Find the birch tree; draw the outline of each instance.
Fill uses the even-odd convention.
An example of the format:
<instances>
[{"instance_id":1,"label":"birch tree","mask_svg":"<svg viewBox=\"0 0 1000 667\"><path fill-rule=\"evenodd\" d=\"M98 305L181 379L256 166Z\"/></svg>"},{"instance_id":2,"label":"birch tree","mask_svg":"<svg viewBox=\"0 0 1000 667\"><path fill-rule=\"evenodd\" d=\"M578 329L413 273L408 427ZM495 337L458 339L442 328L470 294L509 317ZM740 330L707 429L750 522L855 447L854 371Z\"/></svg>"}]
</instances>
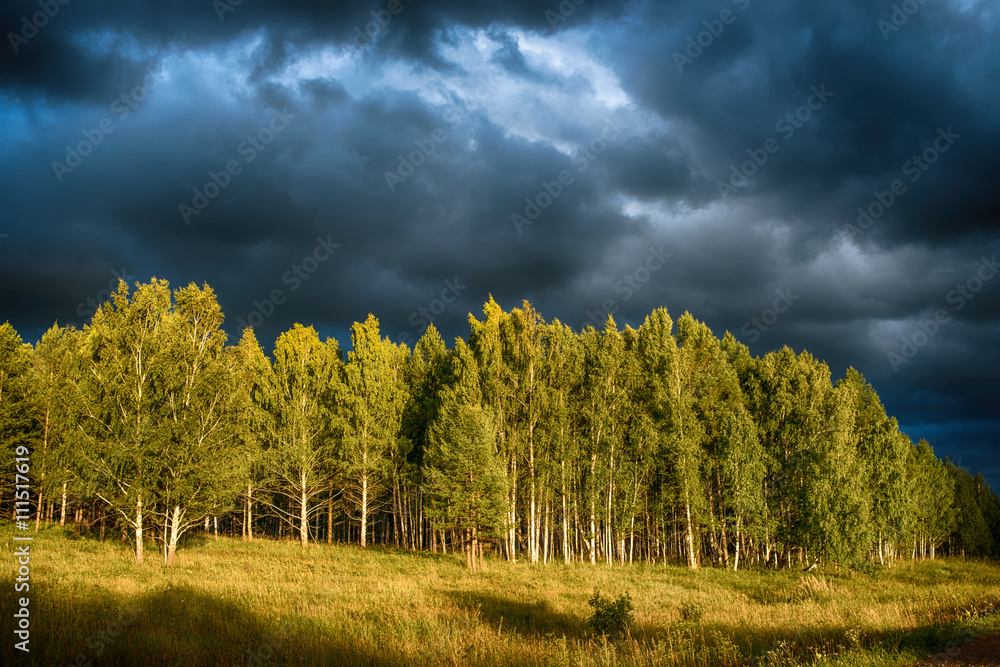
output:
<instances>
[{"instance_id":1,"label":"birch tree","mask_svg":"<svg viewBox=\"0 0 1000 667\"><path fill-rule=\"evenodd\" d=\"M46 501L50 500L49 496L64 492L72 480L71 461L78 439L76 428L77 416L74 402L76 395L72 383L80 357L78 353L79 331L55 326L46 331L33 350L31 380L34 431L32 463L38 486L35 528L37 533Z\"/></svg>"},{"instance_id":2,"label":"birch tree","mask_svg":"<svg viewBox=\"0 0 1000 667\"><path fill-rule=\"evenodd\" d=\"M179 537L207 516L231 505L246 473L246 458L237 455L234 425L242 402L237 394L236 372L226 348L226 336L221 328L223 316L212 290L206 284L203 289L191 284L174 292L176 308L170 321L168 341L171 364L165 375L167 379L167 433L158 460L163 470L158 491L169 532L166 548L166 565L173 565Z\"/></svg>"},{"instance_id":3,"label":"birch tree","mask_svg":"<svg viewBox=\"0 0 1000 667\"><path fill-rule=\"evenodd\" d=\"M863 467L868 489L878 491L870 494L870 515L874 532L876 557L881 564L886 564L890 557L887 545L900 541L904 536L904 528L909 521L906 494L906 475L909 441L900 434L897 421L887 415L874 389L853 366L837 386L851 387L852 403L850 407L854 413L854 428L851 433L852 444Z\"/></svg>"},{"instance_id":4,"label":"birch tree","mask_svg":"<svg viewBox=\"0 0 1000 667\"><path fill-rule=\"evenodd\" d=\"M360 523L360 543L363 548L368 544L368 524L373 511L381 507L382 495L391 478L394 462L408 451L409 443L401 435L402 419L408 398L404 377L409 354L405 345L396 345L380 337L378 320L370 314L365 323L355 323L351 329L353 349L348 354L343 392L344 412L343 442L340 457L346 495L359 514L354 518Z\"/></svg>"},{"instance_id":5,"label":"birch tree","mask_svg":"<svg viewBox=\"0 0 1000 667\"><path fill-rule=\"evenodd\" d=\"M496 435L500 456L504 465L505 485L507 491L505 529L505 554L508 560L516 562L518 549L517 530L519 524L517 503L519 448L515 431L513 399L515 382L514 374L504 353L501 331L509 318L491 296L483 308L484 320L480 322L470 313L468 318L470 323L469 346L476 360L480 378L483 404L496 421Z\"/></svg>"},{"instance_id":6,"label":"birch tree","mask_svg":"<svg viewBox=\"0 0 1000 667\"><path fill-rule=\"evenodd\" d=\"M134 295L122 279L110 301L98 307L90 323L83 330L83 366L77 392L80 401L82 445L77 458L77 473L112 510L134 530L136 562L144 561L144 521L160 484L163 471L159 458L167 436L169 380L172 363L170 356L169 325L171 314L171 294L168 281L154 279L149 284L137 284Z\"/></svg>"},{"instance_id":7,"label":"birch tree","mask_svg":"<svg viewBox=\"0 0 1000 667\"><path fill-rule=\"evenodd\" d=\"M580 458L580 420L575 398L582 382L583 352L579 339L568 326L555 320L549 325L546 337L545 372L549 380L547 387L546 414L542 420L550 443L553 460L552 480L558 480L558 497L560 502L561 534L560 546L564 561L567 565L572 560L573 544L569 509L577 503L573 491Z\"/></svg>"},{"instance_id":8,"label":"birch tree","mask_svg":"<svg viewBox=\"0 0 1000 667\"><path fill-rule=\"evenodd\" d=\"M547 388L543 364L545 324L540 315L528 302L524 301L522 307L513 309L501 328L503 357L510 372L511 384L510 402L514 411L511 416L514 427L511 434L515 437L525 465L523 469L526 475L528 556L531 563L538 563L541 527L541 507L539 473L542 444L539 439L541 422L546 410Z\"/></svg>"},{"instance_id":9,"label":"birch tree","mask_svg":"<svg viewBox=\"0 0 1000 667\"><path fill-rule=\"evenodd\" d=\"M661 445L670 463L676 500L682 509L683 515L685 550L688 568L695 569L699 567L700 544L696 536L705 495L702 476L704 428L698 419L691 390L694 365L690 349L679 350L672 333L674 323L665 309L658 309L648 316L639 330L639 353L649 387L648 404L653 423L658 425Z\"/></svg>"},{"instance_id":10,"label":"birch tree","mask_svg":"<svg viewBox=\"0 0 1000 667\"><path fill-rule=\"evenodd\" d=\"M251 327L243 331L239 344L230 350L230 361L233 366L234 384L234 396L237 402L234 418L234 435L239 456L245 461L245 486L241 488L243 505L243 539L253 541L254 511L255 492L265 485L267 470L264 455L269 434L276 432L274 417L269 410L269 391L274 389L273 370Z\"/></svg>"},{"instance_id":11,"label":"birch tree","mask_svg":"<svg viewBox=\"0 0 1000 667\"><path fill-rule=\"evenodd\" d=\"M337 449L334 437L338 423L337 399L343 394L343 365L336 339L321 342L313 327L305 327L296 323L291 330L281 334L275 343L273 369L267 381L267 404L273 418L266 457L266 465L275 484L274 490L277 495L286 499L289 509L280 503L271 503L271 507L281 519L297 530L302 548L308 546L310 519L320 508L313 500L327 490L334 473L332 461Z\"/></svg>"}]
</instances>

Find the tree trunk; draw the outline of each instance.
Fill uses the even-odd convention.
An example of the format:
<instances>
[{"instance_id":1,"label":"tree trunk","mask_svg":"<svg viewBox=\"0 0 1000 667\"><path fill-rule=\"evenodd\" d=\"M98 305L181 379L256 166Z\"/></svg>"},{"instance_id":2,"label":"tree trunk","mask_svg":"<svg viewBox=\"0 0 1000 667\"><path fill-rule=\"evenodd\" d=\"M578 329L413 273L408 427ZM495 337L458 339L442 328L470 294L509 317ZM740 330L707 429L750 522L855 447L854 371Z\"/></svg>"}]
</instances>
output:
<instances>
[{"instance_id":1,"label":"tree trunk","mask_svg":"<svg viewBox=\"0 0 1000 667\"><path fill-rule=\"evenodd\" d=\"M629 564L633 563L634 550L635 536L635 515L633 514L631 518L630 532L629 543ZM623 545L623 553L624 551L624 543Z\"/></svg>"},{"instance_id":2,"label":"tree trunk","mask_svg":"<svg viewBox=\"0 0 1000 667\"><path fill-rule=\"evenodd\" d=\"M517 460L516 455L512 453L510 507L510 526L508 540L508 557L511 562L516 562L516 541L517 519L516 509L517 495Z\"/></svg>"},{"instance_id":3,"label":"tree trunk","mask_svg":"<svg viewBox=\"0 0 1000 667\"><path fill-rule=\"evenodd\" d=\"M400 544L402 529L401 523L403 515L402 504L402 499L397 479L395 473L393 474L392 493L393 534L394 544L398 549Z\"/></svg>"},{"instance_id":4,"label":"tree trunk","mask_svg":"<svg viewBox=\"0 0 1000 667\"><path fill-rule=\"evenodd\" d=\"M368 510L368 494L369 488L367 473L361 478L361 489L362 489L360 506L361 514L360 541L360 546L364 549L367 545L367 532Z\"/></svg>"},{"instance_id":5,"label":"tree trunk","mask_svg":"<svg viewBox=\"0 0 1000 667\"><path fill-rule=\"evenodd\" d=\"M574 533L576 538L575 553L579 555L582 563L583 554L582 545L580 541L582 537L581 525L579 515L579 502L575 494L573 497Z\"/></svg>"},{"instance_id":6,"label":"tree trunk","mask_svg":"<svg viewBox=\"0 0 1000 667\"><path fill-rule=\"evenodd\" d=\"M590 550L590 565L596 565L596 544L597 538L596 515L596 491L591 493L590 533L590 540L589 544ZM590 483L595 484L596 459L596 453L593 453L591 463L591 476Z\"/></svg>"},{"instance_id":7,"label":"tree trunk","mask_svg":"<svg viewBox=\"0 0 1000 667\"><path fill-rule=\"evenodd\" d=\"M166 561L168 567L173 565L178 539L180 535L180 522L182 518L181 507L175 506L169 518L170 528L170 533Z\"/></svg>"},{"instance_id":8,"label":"tree trunk","mask_svg":"<svg viewBox=\"0 0 1000 667\"><path fill-rule=\"evenodd\" d=\"M609 468L609 480L606 525L606 542L607 560L608 564L612 564L614 555L613 526L613 513L614 475L614 441L612 438L611 442Z\"/></svg>"},{"instance_id":9,"label":"tree trunk","mask_svg":"<svg viewBox=\"0 0 1000 667\"><path fill-rule=\"evenodd\" d=\"M300 504L299 529L300 544L302 548L308 547L308 512L307 483L306 474L304 471L300 473L300 496L299 500Z\"/></svg>"},{"instance_id":10,"label":"tree trunk","mask_svg":"<svg viewBox=\"0 0 1000 667\"><path fill-rule=\"evenodd\" d=\"M214 540L216 541L220 540L219 539L218 520L218 516L213 516L214 530Z\"/></svg>"},{"instance_id":11,"label":"tree trunk","mask_svg":"<svg viewBox=\"0 0 1000 667\"><path fill-rule=\"evenodd\" d=\"M40 528L40 523L44 508L43 492L39 490L36 501L36 510L35 533L38 533ZM42 478L42 483L44 483L44 475Z\"/></svg>"},{"instance_id":12,"label":"tree trunk","mask_svg":"<svg viewBox=\"0 0 1000 667\"><path fill-rule=\"evenodd\" d=\"M326 538L327 544L332 544L333 530L333 519L334 515L333 508L333 503L334 487L331 481L327 507L327 533Z\"/></svg>"},{"instance_id":13,"label":"tree trunk","mask_svg":"<svg viewBox=\"0 0 1000 667\"><path fill-rule=\"evenodd\" d=\"M539 523L536 499L536 484L535 463L533 434L534 428L534 423L528 424L529 458L530 500L529 545L530 562L534 564L538 563L539 557L539 530ZM533 377L533 366L530 371Z\"/></svg>"},{"instance_id":14,"label":"tree trunk","mask_svg":"<svg viewBox=\"0 0 1000 667\"><path fill-rule=\"evenodd\" d=\"M478 546L478 534L474 525L471 532L471 545L470 553L472 568L473 571L476 571L477 567L476 561Z\"/></svg>"},{"instance_id":15,"label":"tree trunk","mask_svg":"<svg viewBox=\"0 0 1000 667\"><path fill-rule=\"evenodd\" d=\"M137 500L135 525L136 555L136 561L139 565L144 562L143 535L143 506L141 496ZM64 524L65 514L65 483L64 486L63 519Z\"/></svg>"},{"instance_id":16,"label":"tree trunk","mask_svg":"<svg viewBox=\"0 0 1000 667\"><path fill-rule=\"evenodd\" d=\"M417 512L417 526L416 537L417 541L416 548L422 550L424 549L424 529L423 506L423 499L421 487L418 487L416 494Z\"/></svg>"},{"instance_id":17,"label":"tree trunk","mask_svg":"<svg viewBox=\"0 0 1000 667\"><path fill-rule=\"evenodd\" d=\"M716 474L717 505L719 510L720 527L721 535L721 546L724 570L729 568L729 556L728 537L726 529L726 513L722 493L722 487L721 472L719 467L716 467Z\"/></svg>"},{"instance_id":18,"label":"tree trunk","mask_svg":"<svg viewBox=\"0 0 1000 667\"><path fill-rule=\"evenodd\" d=\"M61 515L60 518L60 526L64 526L66 520L67 504L68 494L67 492L68 482L64 481L62 491Z\"/></svg>"},{"instance_id":19,"label":"tree trunk","mask_svg":"<svg viewBox=\"0 0 1000 667\"><path fill-rule=\"evenodd\" d=\"M686 532L685 539L688 552L688 565L690 569L697 569L698 565L694 548L694 542L690 500L689 491L685 487Z\"/></svg>"},{"instance_id":20,"label":"tree trunk","mask_svg":"<svg viewBox=\"0 0 1000 667\"><path fill-rule=\"evenodd\" d=\"M252 486L249 482L247 488L246 513L246 517L245 521L246 525L246 540L252 542L253 540L253 526L252 503Z\"/></svg>"},{"instance_id":21,"label":"tree trunk","mask_svg":"<svg viewBox=\"0 0 1000 667\"><path fill-rule=\"evenodd\" d=\"M567 496L565 473L565 460L561 461L561 484L563 531L563 536L562 545L563 549L564 563L568 565L570 561L568 529L568 519Z\"/></svg>"},{"instance_id":22,"label":"tree trunk","mask_svg":"<svg viewBox=\"0 0 1000 667\"><path fill-rule=\"evenodd\" d=\"M463 551L465 556L467 569L473 569L473 565L471 549L471 540L470 531L464 528L461 532Z\"/></svg>"},{"instance_id":23,"label":"tree trunk","mask_svg":"<svg viewBox=\"0 0 1000 667\"><path fill-rule=\"evenodd\" d=\"M736 524L735 551L733 565L733 570L737 572L740 557L741 541L741 532L742 516L738 514Z\"/></svg>"}]
</instances>

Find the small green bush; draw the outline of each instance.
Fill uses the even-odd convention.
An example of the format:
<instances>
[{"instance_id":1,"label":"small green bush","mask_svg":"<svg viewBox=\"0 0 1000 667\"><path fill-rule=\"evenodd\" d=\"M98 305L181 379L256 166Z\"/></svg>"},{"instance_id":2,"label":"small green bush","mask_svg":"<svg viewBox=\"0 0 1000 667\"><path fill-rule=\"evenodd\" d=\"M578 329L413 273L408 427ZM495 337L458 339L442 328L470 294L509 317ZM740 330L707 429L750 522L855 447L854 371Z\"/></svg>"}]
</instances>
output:
<instances>
[{"instance_id":1,"label":"small green bush","mask_svg":"<svg viewBox=\"0 0 1000 667\"><path fill-rule=\"evenodd\" d=\"M632 611L633 607L630 595L626 592L612 602L609 598L603 598L596 589L593 596L587 603L595 610L588 624L595 634L603 635L614 640L622 640L627 634L633 621Z\"/></svg>"},{"instance_id":2,"label":"small green bush","mask_svg":"<svg viewBox=\"0 0 1000 667\"><path fill-rule=\"evenodd\" d=\"M697 622L701 620L704 610L699 604L692 602L683 602L680 606L680 615L682 620L686 621Z\"/></svg>"},{"instance_id":3,"label":"small green bush","mask_svg":"<svg viewBox=\"0 0 1000 667\"><path fill-rule=\"evenodd\" d=\"M887 572L887 568L883 565L867 560L862 560L851 565L850 569L858 573L875 578L883 577Z\"/></svg>"}]
</instances>

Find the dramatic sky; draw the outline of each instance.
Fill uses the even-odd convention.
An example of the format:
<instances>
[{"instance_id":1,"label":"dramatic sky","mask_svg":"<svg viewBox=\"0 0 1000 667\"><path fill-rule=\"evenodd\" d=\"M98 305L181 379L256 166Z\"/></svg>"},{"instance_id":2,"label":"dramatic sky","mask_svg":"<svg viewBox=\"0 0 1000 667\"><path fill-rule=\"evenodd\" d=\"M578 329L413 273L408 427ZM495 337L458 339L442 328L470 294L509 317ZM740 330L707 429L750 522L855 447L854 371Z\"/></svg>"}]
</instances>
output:
<instances>
[{"instance_id":1,"label":"dramatic sky","mask_svg":"<svg viewBox=\"0 0 1000 667\"><path fill-rule=\"evenodd\" d=\"M120 274L130 282L162 278L176 286L208 282L218 295L234 340L241 320L255 325L265 347L296 321L346 341L349 325L373 312L392 339L415 342L430 315L448 339L467 333L467 313L479 313L490 293L506 309L530 300L547 317L580 327L612 311L619 324L638 325L650 310L665 305L675 317L688 310L720 335L729 329L757 355L787 345L828 361L835 380L853 365L872 383L905 432L1000 485L998 387L1000 208L1000 50L997 5L984 0L784 2L754 0L483 2L452 0L337 2L35 0L2 3L0 55L0 315L32 342L55 321L81 326Z\"/></svg>"}]
</instances>

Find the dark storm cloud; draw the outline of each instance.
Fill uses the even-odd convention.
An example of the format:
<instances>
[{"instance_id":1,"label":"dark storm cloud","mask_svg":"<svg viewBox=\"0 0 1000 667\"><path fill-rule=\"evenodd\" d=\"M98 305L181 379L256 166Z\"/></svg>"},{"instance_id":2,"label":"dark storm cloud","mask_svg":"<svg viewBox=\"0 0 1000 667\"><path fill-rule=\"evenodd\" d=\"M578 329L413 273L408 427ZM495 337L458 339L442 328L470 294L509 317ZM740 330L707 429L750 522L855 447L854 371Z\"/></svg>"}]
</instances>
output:
<instances>
[{"instance_id":1,"label":"dark storm cloud","mask_svg":"<svg viewBox=\"0 0 1000 667\"><path fill-rule=\"evenodd\" d=\"M264 346L297 320L346 341L350 323L375 312L389 335L412 343L431 318L449 339L467 332L466 316L492 294L507 309L527 298L545 315L579 327L608 315L636 327L655 306L702 318L720 335L730 329L759 355L787 344L827 360L835 378L854 365L870 380L906 432L997 481L995 400L1000 279L972 284L983 259L1000 252L996 155L1000 154L995 75L997 20L980 2L907 3L917 10L892 31L892 3L782 4L757 2L467 2L443 0L356 3L84 3L68 0L26 41L9 42L40 9L37 2L6 3L0 13L5 42L0 50L0 169L9 188L0 216L0 313L32 340L55 320L81 324L118 277L212 284L227 315L227 331L254 317ZM102 139L67 173L52 169L88 136ZM182 212L214 183L219 190L196 215ZM948 318L925 342L918 335L941 308ZM948 296L960 287L971 291L960 307ZM908 341L917 353L893 366Z\"/></svg>"},{"instance_id":2,"label":"dark storm cloud","mask_svg":"<svg viewBox=\"0 0 1000 667\"><path fill-rule=\"evenodd\" d=\"M149 64L137 61L128 41L135 41L146 50L190 49L222 44L249 32L266 31L271 42L258 66L272 69L282 64L287 43L305 47L329 43L363 49L375 43L383 53L391 50L413 58L433 60L433 43L436 35L454 24L483 28L493 23L519 26L531 30L545 30L616 15L620 10L620 2L593 0L578 4L568 1L574 10L561 20L551 21L546 11L560 13L558 1L549 6L531 1L472 3L457 0L388 0L348 3L317 3L309 0L263 3L193 0L169 3L125 1L90 2L47 0L14 0L0 8L0 25L10 48L0 49L0 83L21 95L99 101Z\"/></svg>"},{"instance_id":3,"label":"dark storm cloud","mask_svg":"<svg viewBox=\"0 0 1000 667\"><path fill-rule=\"evenodd\" d=\"M982 6L961 19L948 6L928 5L885 41L876 21L891 14L890 7L845 4L789 12L788 7L754 3L741 12L735 4L735 21L681 74L673 65L671 54L685 51L686 38L705 30L700 20L715 20L718 14L690 3L681 14L673 4L649 10L671 28L645 34L616 34L618 73L647 104L699 134L709 178L722 181L769 137L779 141L780 148L734 196L779 199L785 215L799 215L828 230L827 216L849 220L856 207L867 205L875 189L885 190L893 179L903 179L910 188L886 216L901 224L878 231L898 241L932 240L945 241L995 228L998 203L993 158L1000 147L1000 122L986 110L998 103L996 88L985 83L994 49L989 25L997 22ZM901 173L907 162L933 145L939 128L950 128L962 137L940 160L950 167L927 165L927 171L910 164L911 173ZM786 124L783 132L774 129L779 120L806 103L811 87L825 85L834 95L797 129ZM919 172L922 182L909 180ZM947 216L953 224L939 224Z\"/></svg>"}]
</instances>

